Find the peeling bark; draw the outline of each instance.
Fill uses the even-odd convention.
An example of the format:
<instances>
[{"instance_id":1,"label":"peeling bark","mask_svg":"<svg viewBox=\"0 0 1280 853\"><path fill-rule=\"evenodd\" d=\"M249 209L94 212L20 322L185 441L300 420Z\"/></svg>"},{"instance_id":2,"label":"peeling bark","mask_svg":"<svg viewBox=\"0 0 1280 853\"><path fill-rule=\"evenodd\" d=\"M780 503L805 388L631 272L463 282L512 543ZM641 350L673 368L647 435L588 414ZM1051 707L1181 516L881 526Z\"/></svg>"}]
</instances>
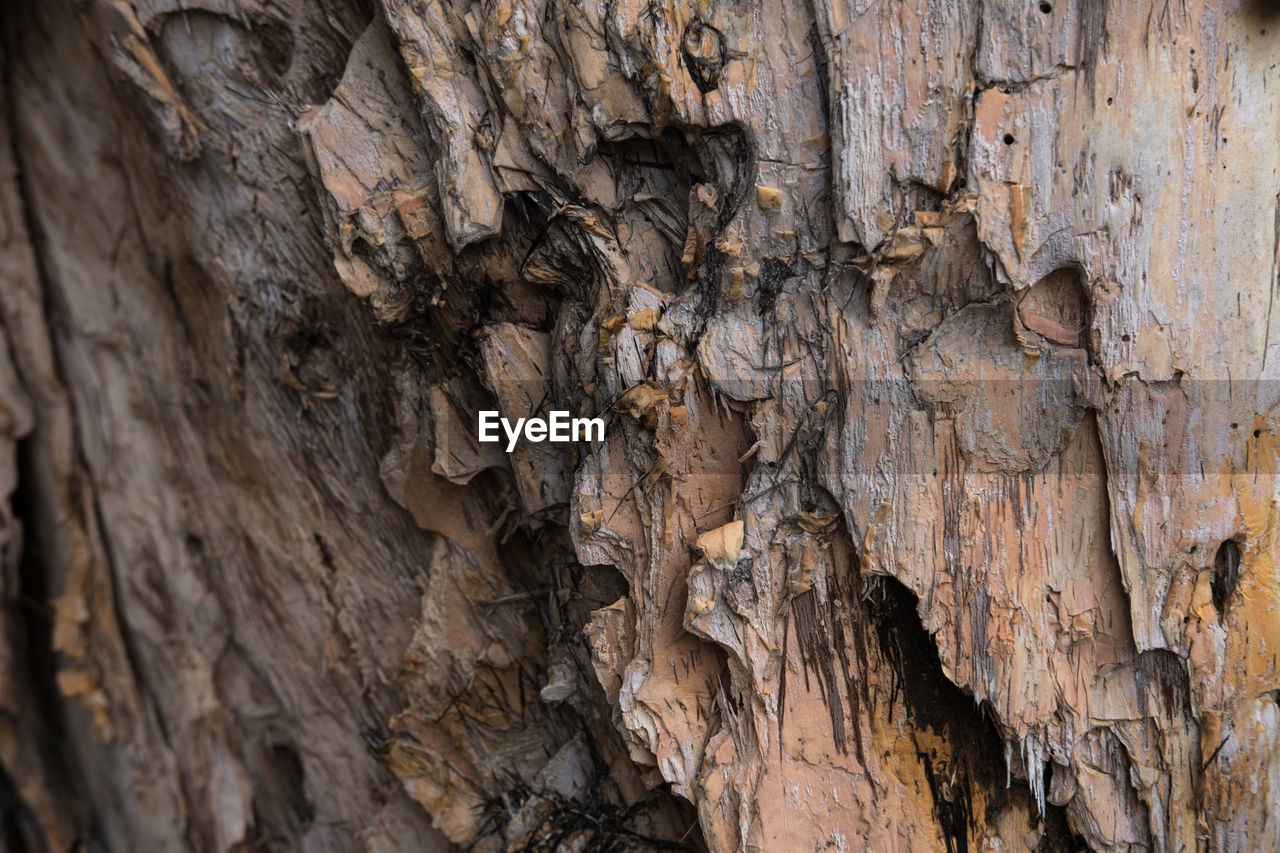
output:
<instances>
[{"instance_id":1,"label":"peeling bark","mask_svg":"<svg viewBox=\"0 0 1280 853\"><path fill-rule=\"evenodd\" d=\"M1270 850L1280 846L1277 671L1277 391L1272 304L1280 282L1279 115L1274 97L1280 21L1265 3L696 3L420 0L53 0L4 9L0 133L0 843L6 849L714 850ZM603 442L501 446L477 440L479 410L516 420L561 411L608 422Z\"/></svg>"}]
</instances>

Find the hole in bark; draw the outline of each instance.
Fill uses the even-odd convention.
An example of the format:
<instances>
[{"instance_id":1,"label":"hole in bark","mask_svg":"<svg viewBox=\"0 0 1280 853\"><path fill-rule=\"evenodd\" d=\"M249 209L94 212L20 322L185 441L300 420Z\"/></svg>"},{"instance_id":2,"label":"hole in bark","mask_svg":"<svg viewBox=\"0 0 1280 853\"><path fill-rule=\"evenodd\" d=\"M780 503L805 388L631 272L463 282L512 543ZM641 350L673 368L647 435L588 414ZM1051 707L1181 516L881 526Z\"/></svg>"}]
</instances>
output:
<instances>
[{"instance_id":1,"label":"hole in bark","mask_svg":"<svg viewBox=\"0 0 1280 853\"><path fill-rule=\"evenodd\" d=\"M1050 3L1046 2L1041 2L1039 5L1039 11L1044 14L1050 14L1052 11L1052 7Z\"/></svg>"},{"instance_id":2,"label":"hole in bark","mask_svg":"<svg viewBox=\"0 0 1280 853\"><path fill-rule=\"evenodd\" d=\"M1241 551L1239 541L1230 538L1221 544L1215 556L1214 565L1214 576L1211 586L1213 603L1220 616L1225 614L1225 610L1236 588L1241 559Z\"/></svg>"},{"instance_id":3,"label":"hole in bark","mask_svg":"<svg viewBox=\"0 0 1280 853\"><path fill-rule=\"evenodd\" d=\"M1089 321L1089 301L1085 290L1082 272L1077 269L1065 267L1053 271L1039 280L1019 297L1017 311L1023 326L1048 340L1061 345L1075 347L1080 346L1083 333Z\"/></svg>"},{"instance_id":4,"label":"hole in bark","mask_svg":"<svg viewBox=\"0 0 1280 853\"><path fill-rule=\"evenodd\" d=\"M314 806L307 794L304 767L296 747L289 743L277 742L269 745L261 752L254 788L260 795L254 798L254 823L260 842L269 846L285 842L296 842L305 828L314 820Z\"/></svg>"},{"instance_id":5,"label":"hole in bark","mask_svg":"<svg viewBox=\"0 0 1280 853\"><path fill-rule=\"evenodd\" d=\"M1003 137L1003 141L1005 145L1013 145L1015 141L1015 137L1011 134L1006 133Z\"/></svg>"}]
</instances>

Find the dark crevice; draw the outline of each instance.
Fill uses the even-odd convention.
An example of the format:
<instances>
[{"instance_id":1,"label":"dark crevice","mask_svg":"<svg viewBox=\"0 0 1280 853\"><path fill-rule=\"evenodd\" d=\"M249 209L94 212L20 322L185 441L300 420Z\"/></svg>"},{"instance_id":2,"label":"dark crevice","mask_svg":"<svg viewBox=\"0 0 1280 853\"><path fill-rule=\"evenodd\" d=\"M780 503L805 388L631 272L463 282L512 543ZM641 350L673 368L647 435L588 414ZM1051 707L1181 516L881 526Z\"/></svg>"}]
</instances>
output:
<instances>
[{"instance_id":1,"label":"dark crevice","mask_svg":"<svg viewBox=\"0 0 1280 853\"><path fill-rule=\"evenodd\" d=\"M39 823L34 814L19 794L12 780L1 763L0 766L0 851L7 853L43 853L47 848L40 829Z\"/></svg>"},{"instance_id":2,"label":"dark crevice","mask_svg":"<svg viewBox=\"0 0 1280 853\"><path fill-rule=\"evenodd\" d=\"M1212 602L1220 617L1225 616L1227 608L1231 601L1237 585L1241 560L1241 551L1239 542L1233 538L1223 542L1217 550L1214 561L1214 572L1211 584Z\"/></svg>"},{"instance_id":3,"label":"dark crevice","mask_svg":"<svg viewBox=\"0 0 1280 853\"><path fill-rule=\"evenodd\" d=\"M827 51L827 46L817 25L817 9L810 3L812 21L808 33L808 42L813 55L816 70L815 79L817 87L820 108L819 112L823 119L823 130L830 135L832 127L832 107L829 80L829 57Z\"/></svg>"},{"instance_id":4,"label":"dark crevice","mask_svg":"<svg viewBox=\"0 0 1280 853\"><path fill-rule=\"evenodd\" d=\"M991 716L974 703L973 697L945 677L933 638L925 630L917 613L917 597L896 579L876 575L868 581L867 597L873 609L872 618L881 651L893 675L893 695L901 698L910 725L934 733L941 746L932 737L917 751L934 801L935 816L943 832L948 853L968 853L975 848L983 826L991 826L1001 811L1018 804L1033 817L1038 807L1027 784L1008 785L1004 742ZM1064 808L1046 802L1044 814L1040 821L1041 839L1035 850L1056 853L1089 851L1087 844L1069 829ZM984 791L985 813L976 815L974 791Z\"/></svg>"},{"instance_id":5,"label":"dark crevice","mask_svg":"<svg viewBox=\"0 0 1280 853\"><path fill-rule=\"evenodd\" d=\"M16 599L1 601L10 635L2 640L13 651L13 660L26 666L14 673L27 682L14 692L32 698L34 706L27 710L21 729L34 743L44 781L52 795L67 798L59 807L80 822L81 836L92 836L97 820L78 776L70 772L69 735L61 694L56 684L57 662L53 646L53 619L49 583L52 554L45 537L58 527L57 511L42 511L57 505L56 497L42 492L39 485L47 481L38 458L39 440L33 434L17 444L17 485L11 500L12 512L22 534L22 552L18 559ZM18 139L21 122L15 95L14 47L26 41L15 16L0 16L0 104L5 112L6 139L0 141L10 146L20 216L30 243L45 323L52 339L54 315L42 234L34 209L35 198ZM8 850L44 851L44 835L39 832L28 804L21 800L5 768L0 764L0 839ZM34 379L23 372L31 367L15 355L12 361L22 383L31 386ZM61 379L60 364L54 367Z\"/></svg>"},{"instance_id":6,"label":"dark crevice","mask_svg":"<svg viewBox=\"0 0 1280 853\"><path fill-rule=\"evenodd\" d=\"M375 324L398 348L403 357L417 365L429 385L458 376L482 372L478 346L480 329L493 322L510 319L549 332L564 293L555 293L557 281L544 281L529 273L531 260L550 239L559 235L555 200L544 193L515 193L506 199L502 232L510 245L510 254L526 258L520 272L527 280L548 285L545 303L535 316L524 316L509 295L509 271L485 263L485 253L494 250L491 240L467 247L449 262L426 261L418 254L391 263L384 250L357 236L351 244L351 254L376 271L389 290L377 307L368 300L360 300ZM586 290L569 294L589 296L595 281L591 274L589 248L571 249L561 246L543 264L547 269L560 269L567 264L571 274L558 281ZM572 236L579 230L566 222L563 231ZM307 316L298 320L304 326L314 322ZM573 277L572 272L581 272L584 278Z\"/></svg>"},{"instance_id":7,"label":"dark crevice","mask_svg":"<svg viewBox=\"0 0 1280 853\"><path fill-rule=\"evenodd\" d=\"M973 131L976 124L976 112L979 88L972 97L965 98L963 111L964 125L957 133L953 146L954 162L958 164L969 163L969 155L973 145ZM970 43L966 62L968 71L975 86L983 86L982 76L979 72L979 56L980 46L985 44L983 0L974 0L972 11L974 22L973 39ZM964 168L956 168L957 175L943 191L948 196L965 187Z\"/></svg>"},{"instance_id":8,"label":"dark crevice","mask_svg":"<svg viewBox=\"0 0 1280 853\"><path fill-rule=\"evenodd\" d=\"M256 835L254 845L257 850L296 850L302 846L302 836L315 817L315 807L307 792L305 770L297 748L289 742L278 742L265 745L247 757L256 771L254 775L253 825Z\"/></svg>"},{"instance_id":9,"label":"dark crevice","mask_svg":"<svg viewBox=\"0 0 1280 853\"><path fill-rule=\"evenodd\" d=\"M705 849L696 839L672 840L655 837L635 828L647 811L644 803L623 807L610 802L602 793L609 786L608 767L598 762L595 777L582 797L570 799L557 791L512 780L512 785L500 795L486 801L482 813L484 829L468 850L482 846L478 842L496 834L498 827L516 815L521 807L531 800L541 805L539 820L519 845L507 848L518 853L550 853L570 849L591 853L619 853L623 851L686 851L692 853Z\"/></svg>"},{"instance_id":10,"label":"dark crevice","mask_svg":"<svg viewBox=\"0 0 1280 853\"><path fill-rule=\"evenodd\" d=\"M66 741L67 732L63 708L55 681L57 665L52 645L53 633L52 610L47 580L47 558L37 515L40 502L33 486L38 481L32 450L32 438L18 443L18 485L12 497L13 516L22 533L22 550L17 566L17 593L3 601L9 635L2 641L12 650L15 663L24 661L25 667L14 672L22 682L16 692L32 701L33 708L22 722L22 727L34 741L46 782L54 789L69 790L69 777L59 745ZM38 851L44 849L43 842L32 844L29 837L34 816L0 765L0 822L5 843L23 841L3 849Z\"/></svg>"},{"instance_id":11,"label":"dark crevice","mask_svg":"<svg viewBox=\"0 0 1280 853\"><path fill-rule=\"evenodd\" d=\"M772 316L775 310L777 299L783 288L784 282L795 275L791 267L784 262L772 257L768 257L763 260L758 280L757 299L757 308L760 316L766 318Z\"/></svg>"},{"instance_id":12,"label":"dark crevice","mask_svg":"<svg viewBox=\"0 0 1280 853\"><path fill-rule=\"evenodd\" d=\"M586 851L662 850L706 851L694 809L664 784L632 804L620 803L611 777L620 771L605 755L626 755L626 744L616 728L603 689L594 671L584 629L594 612L628 593L625 578L612 566L582 566L574 560L567 530L556 523L539 528L515 526L498 548L507 582L518 592L493 606L518 610L528 630L543 632L548 659L540 663L525 661L518 695L501 705L513 712L510 724L552 732L555 744L566 744L581 732L590 755L595 780L581 796L570 797L541 788L535 779L512 772L492 778L481 812L481 829L472 844L474 848L496 837L515 844L506 834L518 812L531 798L539 802L539 823L514 850L558 851L572 834ZM547 680L546 662L556 659L572 663L576 693L564 701L545 701L538 693ZM707 642L696 654L710 654L720 663L705 668L721 673L722 687L727 683L727 658L722 650ZM459 709L468 705L465 689L452 702ZM674 826L681 827L682 837L658 837ZM476 719L469 724L483 731L488 723ZM714 714L705 724L714 729L719 723ZM714 685L707 684L707 694L714 694ZM489 611L489 618L497 618L496 610Z\"/></svg>"}]
</instances>

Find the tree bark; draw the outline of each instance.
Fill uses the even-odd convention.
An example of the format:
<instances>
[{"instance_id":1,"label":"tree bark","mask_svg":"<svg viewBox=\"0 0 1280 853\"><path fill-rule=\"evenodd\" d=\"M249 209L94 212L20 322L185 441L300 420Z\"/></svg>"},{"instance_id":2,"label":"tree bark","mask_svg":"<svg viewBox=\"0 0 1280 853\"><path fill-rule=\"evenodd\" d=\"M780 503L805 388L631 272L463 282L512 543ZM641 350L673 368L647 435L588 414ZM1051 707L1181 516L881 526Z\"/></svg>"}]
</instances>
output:
<instances>
[{"instance_id":1,"label":"tree bark","mask_svg":"<svg viewBox=\"0 0 1280 853\"><path fill-rule=\"evenodd\" d=\"M945 0L936 3L373 0L53 0L4 8L0 132L0 850L858 850L1231 851L1280 849L1280 575L1280 356L1271 307L1280 284L1280 18L1268 3ZM607 422L603 441L493 445L476 440L480 410L515 419L559 410Z\"/></svg>"}]
</instances>

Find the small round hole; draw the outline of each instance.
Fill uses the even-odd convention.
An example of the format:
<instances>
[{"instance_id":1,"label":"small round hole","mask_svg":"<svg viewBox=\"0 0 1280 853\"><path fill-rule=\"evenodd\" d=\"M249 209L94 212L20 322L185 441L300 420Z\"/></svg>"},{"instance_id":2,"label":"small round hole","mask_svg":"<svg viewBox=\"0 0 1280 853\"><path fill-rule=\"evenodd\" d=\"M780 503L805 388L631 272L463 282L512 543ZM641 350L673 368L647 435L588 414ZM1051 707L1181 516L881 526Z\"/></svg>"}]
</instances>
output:
<instances>
[{"instance_id":1,"label":"small round hole","mask_svg":"<svg viewBox=\"0 0 1280 853\"><path fill-rule=\"evenodd\" d=\"M1041 2L1038 7L1040 12L1044 14L1048 14L1052 12L1052 7L1050 3L1046 2Z\"/></svg>"},{"instance_id":2,"label":"small round hole","mask_svg":"<svg viewBox=\"0 0 1280 853\"><path fill-rule=\"evenodd\" d=\"M1110 106L1113 104L1114 100L1112 97L1108 97L1106 101L1106 105Z\"/></svg>"},{"instance_id":3,"label":"small round hole","mask_svg":"<svg viewBox=\"0 0 1280 853\"><path fill-rule=\"evenodd\" d=\"M1015 137L1011 134L1006 133L1003 137L1003 141L1005 145L1012 145L1015 141Z\"/></svg>"},{"instance_id":4,"label":"small round hole","mask_svg":"<svg viewBox=\"0 0 1280 853\"><path fill-rule=\"evenodd\" d=\"M1129 342L1131 338L1130 339L1130 335L1126 333L1121 335L1121 340L1124 342Z\"/></svg>"},{"instance_id":5,"label":"small round hole","mask_svg":"<svg viewBox=\"0 0 1280 853\"><path fill-rule=\"evenodd\" d=\"M1261 433L1261 429L1256 429L1254 430L1253 431L1253 437L1255 438L1259 438Z\"/></svg>"},{"instance_id":6,"label":"small round hole","mask_svg":"<svg viewBox=\"0 0 1280 853\"><path fill-rule=\"evenodd\" d=\"M1234 430L1238 428L1238 423L1230 423L1230 428Z\"/></svg>"}]
</instances>

